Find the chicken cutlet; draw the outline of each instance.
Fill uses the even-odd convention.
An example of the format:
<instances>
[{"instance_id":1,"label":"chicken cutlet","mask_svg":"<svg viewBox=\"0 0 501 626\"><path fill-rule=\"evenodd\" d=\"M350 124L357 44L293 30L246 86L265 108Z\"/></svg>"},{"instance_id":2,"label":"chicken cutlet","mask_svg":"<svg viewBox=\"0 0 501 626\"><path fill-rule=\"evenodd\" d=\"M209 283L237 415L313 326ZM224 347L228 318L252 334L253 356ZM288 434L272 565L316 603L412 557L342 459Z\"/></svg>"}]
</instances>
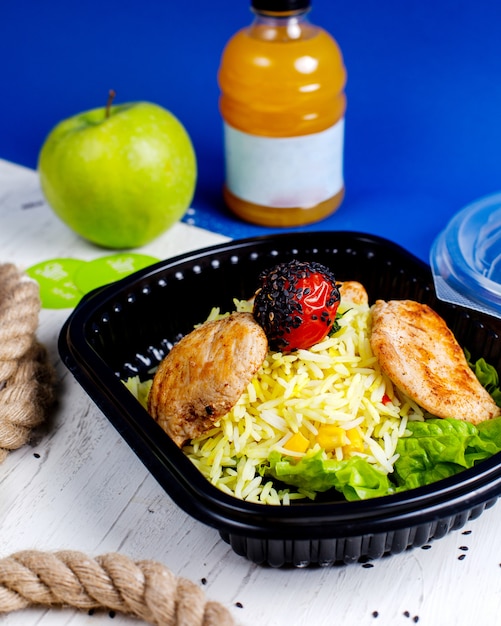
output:
<instances>
[{"instance_id":1,"label":"chicken cutlet","mask_svg":"<svg viewBox=\"0 0 501 626\"><path fill-rule=\"evenodd\" d=\"M364 286L360 283L356 281L344 281L342 282L338 282L337 285L341 297L341 301L351 302L358 305L368 305L369 300L367 292Z\"/></svg>"},{"instance_id":2,"label":"chicken cutlet","mask_svg":"<svg viewBox=\"0 0 501 626\"><path fill-rule=\"evenodd\" d=\"M463 351L443 319L428 306L410 300L388 301L377 300L373 308L373 323L370 341L374 353L377 357L382 370L395 385L429 413L442 418L451 417L476 424L482 421L499 416L501 411L473 373L467 362Z\"/></svg>"},{"instance_id":3,"label":"chicken cutlet","mask_svg":"<svg viewBox=\"0 0 501 626\"><path fill-rule=\"evenodd\" d=\"M181 339L161 362L155 375L148 398L148 411L180 448L188 440L199 436L213 427L214 423L234 406L266 357L268 349L268 343L265 333L250 313L234 313L219 320L206 322Z\"/></svg>"}]
</instances>

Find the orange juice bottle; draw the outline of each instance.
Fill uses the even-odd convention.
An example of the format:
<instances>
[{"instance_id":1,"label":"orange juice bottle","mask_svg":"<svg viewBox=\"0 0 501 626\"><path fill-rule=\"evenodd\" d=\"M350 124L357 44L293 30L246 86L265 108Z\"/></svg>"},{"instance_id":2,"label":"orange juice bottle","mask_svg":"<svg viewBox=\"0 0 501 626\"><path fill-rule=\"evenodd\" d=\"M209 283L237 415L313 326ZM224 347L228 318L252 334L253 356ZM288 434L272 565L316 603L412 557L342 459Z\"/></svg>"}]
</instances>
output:
<instances>
[{"instance_id":1,"label":"orange juice bottle","mask_svg":"<svg viewBox=\"0 0 501 626\"><path fill-rule=\"evenodd\" d=\"M246 221L269 226L296 226L321 220L336 210L344 198L343 157L346 72L341 52L335 41L325 30L309 22L310 0L250 0L255 19L251 25L237 32L228 42L223 52L218 77L221 92L220 107L224 128L226 177L223 193L226 204L237 215Z\"/></svg>"}]
</instances>

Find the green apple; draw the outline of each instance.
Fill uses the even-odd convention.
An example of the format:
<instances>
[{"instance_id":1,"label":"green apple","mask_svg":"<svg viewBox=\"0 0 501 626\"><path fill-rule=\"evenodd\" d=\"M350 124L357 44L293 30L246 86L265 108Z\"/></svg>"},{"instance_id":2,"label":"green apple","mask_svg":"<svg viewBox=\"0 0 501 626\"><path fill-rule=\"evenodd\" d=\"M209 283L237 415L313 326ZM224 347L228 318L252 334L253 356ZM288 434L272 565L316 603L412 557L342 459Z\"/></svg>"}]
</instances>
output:
<instances>
[{"instance_id":1,"label":"green apple","mask_svg":"<svg viewBox=\"0 0 501 626\"><path fill-rule=\"evenodd\" d=\"M107 107L86 111L59 123L49 134L40 151L38 167L43 194L54 212L76 233L96 244L108 248L123 249L141 246L151 241L169 228L185 214L193 198L197 175L196 157L190 137L181 122L171 113L162 107L148 102L137 102L111 106L111 99Z\"/></svg>"}]
</instances>

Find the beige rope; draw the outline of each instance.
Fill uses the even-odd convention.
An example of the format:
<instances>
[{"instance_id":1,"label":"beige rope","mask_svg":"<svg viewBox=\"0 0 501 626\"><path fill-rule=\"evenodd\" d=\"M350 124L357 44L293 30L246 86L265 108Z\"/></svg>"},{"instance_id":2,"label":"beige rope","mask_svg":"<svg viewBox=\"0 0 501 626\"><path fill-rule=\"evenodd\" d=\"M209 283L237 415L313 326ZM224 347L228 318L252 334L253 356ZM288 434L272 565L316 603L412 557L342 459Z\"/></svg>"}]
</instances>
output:
<instances>
[{"instance_id":1,"label":"beige rope","mask_svg":"<svg viewBox=\"0 0 501 626\"><path fill-rule=\"evenodd\" d=\"M45 420L48 410L55 398L55 377L53 369L48 361L45 348L37 342L35 334L37 329L40 306L39 289L37 283L28 279L14 264L2 264L0 268L0 463L5 459L9 451L23 446L29 439L32 429L41 424Z\"/></svg>"},{"instance_id":2,"label":"beige rope","mask_svg":"<svg viewBox=\"0 0 501 626\"><path fill-rule=\"evenodd\" d=\"M0 560L0 614L36 605L52 607L71 607L84 610L101 609L117 611L140 619L155 626L233 626L234 621L228 610L221 604L207 600L202 590L192 582L183 578L177 578L164 566L154 561L147 560L135 562L120 554L112 553L92 558L78 551L62 551L53 553L36 551L22 551Z\"/></svg>"}]
</instances>

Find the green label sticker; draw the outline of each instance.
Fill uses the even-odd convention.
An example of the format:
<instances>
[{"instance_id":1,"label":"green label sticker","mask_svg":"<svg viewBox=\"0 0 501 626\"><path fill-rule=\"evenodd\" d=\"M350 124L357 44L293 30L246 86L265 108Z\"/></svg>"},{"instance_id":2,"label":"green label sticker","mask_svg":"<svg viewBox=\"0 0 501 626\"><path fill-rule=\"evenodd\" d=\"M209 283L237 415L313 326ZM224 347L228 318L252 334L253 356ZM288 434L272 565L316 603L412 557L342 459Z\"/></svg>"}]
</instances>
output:
<instances>
[{"instance_id":1,"label":"green label sticker","mask_svg":"<svg viewBox=\"0 0 501 626\"><path fill-rule=\"evenodd\" d=\"M90 261L81 266L74 275L74 281L77 286L83 293L87 293L96 288L112 283L152 264L158 262L159 259L151 256L134 253L117 253Z\"/></svg>"},{"instance_id":2,"label":"green label sticker","mask_svg":"<svg viewBox=\"0 0 501 626\"><path fill-rule=\"evenodd\" d=\"M31 267L26 270L26 274L38 282L40 290L40 296L42 307L53 309L72 308L77 305L83 295L81 291L74 282L74 276L78 269L85 265L85 261L69 258L60 258L42 262Z\"/></svg>"},{"instance_id":3,"label":"green label sticker","mask_svg":"<svg viewBox=\"0 0 501 626\"><path fill-rule=\"evenodd\" d=\"M156 257L134 253L119 253L88 261L69 258L57 258L45 261L32 266L26 270L26 274L38 282L42 307L51 309L72 308L76 306L84 295L95 289L125 277L158 261Z\"/></svg>"}]
</instances>

